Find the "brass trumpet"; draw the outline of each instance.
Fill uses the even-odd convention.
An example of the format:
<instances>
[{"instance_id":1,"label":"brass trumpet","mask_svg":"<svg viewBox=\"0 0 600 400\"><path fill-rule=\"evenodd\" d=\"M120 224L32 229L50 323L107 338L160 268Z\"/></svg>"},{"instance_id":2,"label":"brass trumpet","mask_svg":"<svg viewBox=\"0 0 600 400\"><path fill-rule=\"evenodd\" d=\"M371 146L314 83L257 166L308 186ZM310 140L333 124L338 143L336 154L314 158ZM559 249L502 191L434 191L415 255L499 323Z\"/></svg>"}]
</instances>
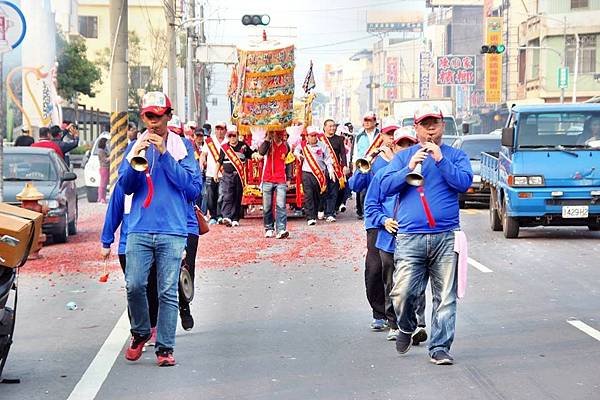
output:
<instances>
[{"instance_id":1,"label":"brass trumpet","mask_svg":"<svg viewBox=\"0 0 600 400\"><path fill-rule=\"evenodd\" d=\"M413 171L409 172L406 176L406 182L411 185L414 186L422 186L424 181L424 179L422 173L422 162L419 162L416 166ZM429 150L428 153L432 153Z\"/></svg>"},{"instance_id":2,"label":"brass trumpet","mask_svg":"<svg viewBox=\"0 0 600 400\"><path fill-rule=\"evenodd\" d=\"M370 172L371 168L371 164L374 158L378 155L384 150L380 148L376 151L368 155L367 157L363 158L358 158L355 162L355 168L359 170L359 172L365 174Z\"/></svg>"},{"instance_id":3,"label":"brass trumpet","mask_svg":"<svg viewBox=\"0 0 600 400\"><path fill-rule=\"evenodd\" d=\"M130 159L130 164L134 170L142 172L146 170L148 167L148 161L146 158L146 150L141 150L138 154L137 156L132 157L131 161Z\"/></svg>"},{"instance_id":4,"label":"brass trumpet","mask_svg":"<svg viewBox=\"0 0 600 400\"><path fill-rule=\"evenodd\" d=\"M409 172L406 176L406 182L411 185L414 186L421 186L423 185L422 164L423 163L418 163L413 171Z\"/></svg>"}]
</instances>

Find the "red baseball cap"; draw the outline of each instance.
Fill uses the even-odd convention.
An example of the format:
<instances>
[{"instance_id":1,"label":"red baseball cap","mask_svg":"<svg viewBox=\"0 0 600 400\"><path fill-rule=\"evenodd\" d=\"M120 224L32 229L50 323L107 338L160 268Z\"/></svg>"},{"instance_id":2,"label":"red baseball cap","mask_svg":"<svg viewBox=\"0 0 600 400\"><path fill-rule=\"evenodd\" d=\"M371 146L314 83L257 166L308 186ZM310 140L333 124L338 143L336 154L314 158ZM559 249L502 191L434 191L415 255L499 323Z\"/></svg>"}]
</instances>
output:
<instances>
[{"instance_id":1,"label":"red baseball cap","mask_svg":"<svg viewBox=\"0 0 600 400\"><path fill-rule=\"evenodd\" d=\"M171 131L179 135L183 135L183 125L180 119L177 115L172 115L172 117L171 118L167 124L167 128Z\"/></svg>"},{"instance_id":2,"label":"red baseball cap","mask_svg":"<svg viewBox=\"0 0 600 400\"><path fill-rule=\"evenodd\" d=\"M381 134L392 134L393 136L394 131L399 128L398 126L394 125L390 125L383 127L381 131Z\"/></svg>"},{"instance_id":3,"label":"red baseball cap","mask_svg":"<svg viewBox=\"0 0 600 400\"><path fill-rule=\"evenodd\" d=\"M144 95L142 99L141 106L141 110L140 114L143 115L147 113L152 113L161 116L163 115L172 109L171 101L169 99L164 93L156 91L157 92L149 92Z\"/></svg>"},{"instance_id":4,"label":"red baseball cap","mask_svg":"<svg viewBox=\"0 0 600 400\"><path fill-rule=\"evenodd\" d=\"M414 115L414 121L415 125L418 124L426 118L431 117L438 119L443 119L443 114L441 110L437 105L424 102L417 110Z\"/></svg>"}]
</instances>

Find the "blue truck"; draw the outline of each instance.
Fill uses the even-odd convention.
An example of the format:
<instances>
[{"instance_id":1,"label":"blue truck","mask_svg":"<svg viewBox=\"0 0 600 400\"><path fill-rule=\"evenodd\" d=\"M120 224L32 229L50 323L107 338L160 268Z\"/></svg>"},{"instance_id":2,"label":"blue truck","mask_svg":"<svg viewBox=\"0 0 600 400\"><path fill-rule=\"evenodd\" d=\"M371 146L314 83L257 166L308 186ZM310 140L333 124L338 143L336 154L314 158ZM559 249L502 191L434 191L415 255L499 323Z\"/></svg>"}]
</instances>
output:
<instances>
[{"instance_id":1,"label":"blue truck","mask_svg":"<svg viewBox=\"0 0 600 400\"><path fill-rule=\"evenodd\" d=\"M600 104L583 103L525 106L514 106L502 131L501 147L498 153L481 153L481 177L484 184L489 186L491 192L489 206L491 230L502 231L506 238L518 238L520 227L549 226L586 226L593 231L600 231Z\"/></svg>"}]
</instances>

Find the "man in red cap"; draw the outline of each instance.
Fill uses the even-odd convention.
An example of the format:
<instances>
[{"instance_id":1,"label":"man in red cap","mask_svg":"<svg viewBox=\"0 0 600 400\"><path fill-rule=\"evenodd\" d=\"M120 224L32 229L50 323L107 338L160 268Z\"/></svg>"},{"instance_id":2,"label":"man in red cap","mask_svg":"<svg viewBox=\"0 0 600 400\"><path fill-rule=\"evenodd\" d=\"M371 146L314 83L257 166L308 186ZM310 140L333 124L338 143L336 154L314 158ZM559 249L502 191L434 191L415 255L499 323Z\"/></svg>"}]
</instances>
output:
<instances>
[{"instance_id":1,"label":"man in red cap","mask_svg":"<svg viewBox=\"0 0 600 400\"><path fill-rule=\"evenodd\" d=\"M157 327L157 337L155 346L158 366L175 366L173 354L179 305L177 295L181 260L188 235L188 218L190 203L194 201L201 191L201 180L193 153L187 149L181 137L167 129L167 125L172 115L171 103L167 96L160 92L147 92L142 99L141 118L148 129L137 140L129 144L125 152L127 155L120 166L118 184L125 194L133 194L130 213L126 249L126 265L125 276L129 311L131 316L131 327L132 339L125 356L127 360L136 361L141 357L144 344L151 338L146 288L152 261L156 263L159 304ZM141 164L131 160L143 157L147 165L145 172L136 167Z\"/></svg>"},{"instance_id":2,"label":"man in red cap","mask_svg":"<svg viewBox=\"0 0 600 400\"><path fill-rule=\"evenodd\" d=\"M364 158L368 156L372 149L374 143L380 132L376 125L377 121L376 114L372 111L368 111L363 117L363 129L355 137L353 145L352 158L353 162L360 158ZM366 192L366 188L365 190L357 192L356 201L356 211L358 219L363 219L364 210L363 208ZM377 144L373 147L380 147L380 144Z\"/></svg>"},{"instance_id":3,"label":"man in red cap","mask_svg":"<svg viewBox=\"0 0 600 400\"><path fill-rule=\"evenodd\" d=\"M416 314L420 298L430 279L432 290L432 317L429 347L430 361L438 365L447 365L455 362L449 352L454 339L456 315L457 288L456 281L456 255L454 248L456 231L460 230L458 195L467 191L472 183L473 175L469 158L462 150L443 144L442 137L444 130L443 115L438 106L425 103L415 112L415 129L419 143L397 154L383 174L381 181L382 196L397 196L401 205L398 210L396 219L398 224L394 257L395 267L393 279L394 285L390 295L397 318L399 331L396 341L396 349L401 354L407 353L412 344L412 336L418 326ZM422 179L406 179L409 173L414 173L418 165Z\"/></svg>"},{"instance_id":4,"label":"man in red cap","mask_svg":"<svg viewBox=\"0 0 600 400\"><path fill-rule=\"evenodd\" d=\"M205 138L205 142L201 151L200 163L204 169L206 176L206 188L207 206L210 217L209 224L212 225L222 222L222 196L221 196L219 180L223 172L215 168L218 162L221 145L224 141L227 130L227 122L221 121L215 124L214 132Z\"/></svg>"}]
</instances>

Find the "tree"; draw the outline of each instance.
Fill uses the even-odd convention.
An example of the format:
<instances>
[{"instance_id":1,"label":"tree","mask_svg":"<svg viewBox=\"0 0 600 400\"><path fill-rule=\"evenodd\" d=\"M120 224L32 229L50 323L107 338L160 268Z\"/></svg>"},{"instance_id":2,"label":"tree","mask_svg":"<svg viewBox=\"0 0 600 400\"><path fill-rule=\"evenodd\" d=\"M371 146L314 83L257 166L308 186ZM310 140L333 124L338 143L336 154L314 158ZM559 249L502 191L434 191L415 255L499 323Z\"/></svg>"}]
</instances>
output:
<instances>
[{"instance_id":1,"label":"tree","mask_svg":"<svg viewBox=\"0 0 600 400\"><path fill-rule=\"evenodd\" d=\"M74 38L69 41L66 40L62 33L58 32L56 41L57 45L58 60L57 79L59 95L70 102L76 101L79 94L83 94L91 97L95 96L93 88L96 83L101 84L101 70L86 57L87 48L85 42L82 38Z\"/></svg>"},{"instance_id":2,"label":"tree","mask_svg":"<svg viewBox=\"0 0 600 400\"><path fill-rule=\"evenodd\" d=\"M166 31L158 29L150 29L150 36L147 42L152 44L152 46L146 46L146 42L142 43L141 37L134 31L128 31L128 54L129 80L128 93L129 109L134 112L138 110L142 95L149 91L158 91L162 90L162 71L166 67L167 55L167 48ZM106 48L96 53L96 64L100 65L108 74L110 66L110 49Z\"/></svg>"}]
</instances>

